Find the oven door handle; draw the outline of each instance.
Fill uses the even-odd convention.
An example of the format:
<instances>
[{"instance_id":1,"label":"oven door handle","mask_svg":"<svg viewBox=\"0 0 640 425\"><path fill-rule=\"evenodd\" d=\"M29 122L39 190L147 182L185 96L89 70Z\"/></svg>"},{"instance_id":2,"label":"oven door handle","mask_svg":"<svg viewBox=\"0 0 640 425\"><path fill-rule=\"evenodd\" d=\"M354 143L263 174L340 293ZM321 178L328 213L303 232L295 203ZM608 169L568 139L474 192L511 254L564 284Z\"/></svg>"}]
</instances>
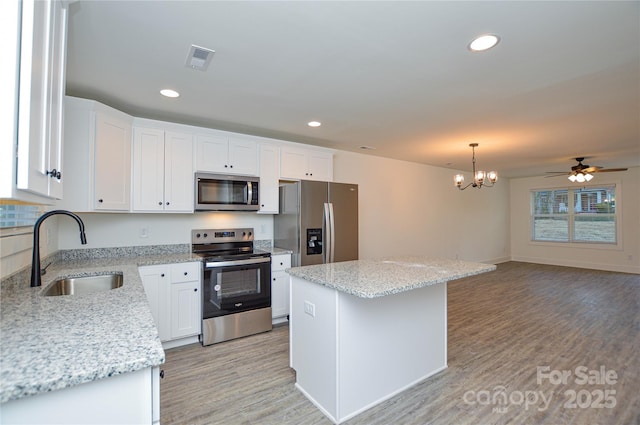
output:
<instances>
[{"instance_id":1,"label":"oven door handle","mask_svg":"<svg viewBox=\"0 0 640 425\"><path fill-rule=\"evenodd\" d=\"M205 263L205 269L211 269L229 266L244 265L250 264L265 263L271 262L271 257L262 257L260 258L255 258L239 260L234 260L215 262L209 262Z\"/></svg>"}]
</instances>

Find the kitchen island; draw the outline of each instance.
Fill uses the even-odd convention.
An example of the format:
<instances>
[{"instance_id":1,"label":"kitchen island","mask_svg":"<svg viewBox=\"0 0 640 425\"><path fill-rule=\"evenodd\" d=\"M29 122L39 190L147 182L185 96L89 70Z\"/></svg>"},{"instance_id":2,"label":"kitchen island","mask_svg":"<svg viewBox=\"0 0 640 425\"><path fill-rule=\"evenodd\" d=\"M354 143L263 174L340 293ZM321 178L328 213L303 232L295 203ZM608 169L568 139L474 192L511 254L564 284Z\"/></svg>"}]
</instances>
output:
<instances>
[{"instance_id":1,"label":"kitchen island","mask_svg":"<svg viewBox=\"0 0 640 425\"><path fill-rule=\"evenodd\" d=\"M290 275L291 312L290 329L290 365L296 372L296 387L330 419L335 423L340 423L447 368L447 297L446 282L494 270L496 265L420 257L401 257L375 260L362 260L292 268L287 270Z\"/></svg>"}]
</instances>

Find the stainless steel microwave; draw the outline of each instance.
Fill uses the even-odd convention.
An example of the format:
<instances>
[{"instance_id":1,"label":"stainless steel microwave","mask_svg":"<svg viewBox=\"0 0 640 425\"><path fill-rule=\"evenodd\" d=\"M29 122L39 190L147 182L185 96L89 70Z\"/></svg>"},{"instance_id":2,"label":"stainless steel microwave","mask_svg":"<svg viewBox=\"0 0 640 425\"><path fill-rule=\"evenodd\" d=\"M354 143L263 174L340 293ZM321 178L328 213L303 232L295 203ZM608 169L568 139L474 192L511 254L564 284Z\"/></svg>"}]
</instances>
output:
<instances>
[{"instance_id":1,"label":"stainless steel microwave","mask_svg":"<svg viewBox=\"0 0 640 425\"><path fill-rule=\"evenodd\" d=\"M195 211L257 211L259 208L259 178L251 176L240 176L204 173L195 173Z\"/></svg>"}]
</instances>

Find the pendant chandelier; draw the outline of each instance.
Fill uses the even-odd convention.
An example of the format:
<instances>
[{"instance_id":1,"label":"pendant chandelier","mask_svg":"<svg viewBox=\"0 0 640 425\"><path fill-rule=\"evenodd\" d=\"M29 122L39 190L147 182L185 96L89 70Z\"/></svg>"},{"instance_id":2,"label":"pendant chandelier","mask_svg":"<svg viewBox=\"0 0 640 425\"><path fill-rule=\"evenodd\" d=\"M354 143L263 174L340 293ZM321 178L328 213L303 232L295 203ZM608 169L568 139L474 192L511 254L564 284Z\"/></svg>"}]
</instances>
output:
<instances>
[{"instance_id":1,"label":"pendant chandelier","mask_svg":"<svg viewBox=\"0 0 640 425\"><path fill-rule=\"evenodd\" d=\"M496 171L491 171L487 172L483 171L476 171L475 149L478 145L478 143L472 143L468 146L472 147L472 159L473 181L465 186L463 188L462 186L464 182L464 176L461 174L456 174L454 177L454 184L458 189L463 190L470 186L473 187L480 188L484 186L488 187L492 187L496 183L498 179L498 175Z\"/></svg>"}]
</instances>

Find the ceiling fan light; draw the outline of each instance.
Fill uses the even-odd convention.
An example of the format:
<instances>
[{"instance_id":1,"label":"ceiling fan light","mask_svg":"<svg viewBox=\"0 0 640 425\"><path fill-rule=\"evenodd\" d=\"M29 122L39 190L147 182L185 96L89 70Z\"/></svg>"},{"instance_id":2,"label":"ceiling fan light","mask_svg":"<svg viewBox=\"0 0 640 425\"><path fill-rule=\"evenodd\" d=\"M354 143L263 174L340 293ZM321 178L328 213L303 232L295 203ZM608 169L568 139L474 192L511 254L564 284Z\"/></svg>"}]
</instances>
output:
<instances>
[{"instance_id":1,"label":"ceiling fan light","mask_svg":"<svg viewBox=\"0 0 640 425\"><path fill-rule=\"evenodd\" d=\"M576 177L575 175L571 175L567 178L572 182L575 182L576 181Z\"/></svg>"},{"instance_id":2,"label":"ceiling fan light","mask_svg":"<svg viewBox=\"0 0 640 425\"><path fill-rule=\"evenodd\" d=\"M586 181L590 181L593 177L594 176L588 173L584 175L584 177Z\"/></svg>"},{"instance_id":3,"label":"ceiling fan light","mask_svg":"<svg viewBox=\"0 0 640 425\"><path fill-rule=\"evenodd\" d=\"M576 177L576 181L582 183L586 181L585 176L582 174L578 174Z\"/></svg>"}]
</instances>

